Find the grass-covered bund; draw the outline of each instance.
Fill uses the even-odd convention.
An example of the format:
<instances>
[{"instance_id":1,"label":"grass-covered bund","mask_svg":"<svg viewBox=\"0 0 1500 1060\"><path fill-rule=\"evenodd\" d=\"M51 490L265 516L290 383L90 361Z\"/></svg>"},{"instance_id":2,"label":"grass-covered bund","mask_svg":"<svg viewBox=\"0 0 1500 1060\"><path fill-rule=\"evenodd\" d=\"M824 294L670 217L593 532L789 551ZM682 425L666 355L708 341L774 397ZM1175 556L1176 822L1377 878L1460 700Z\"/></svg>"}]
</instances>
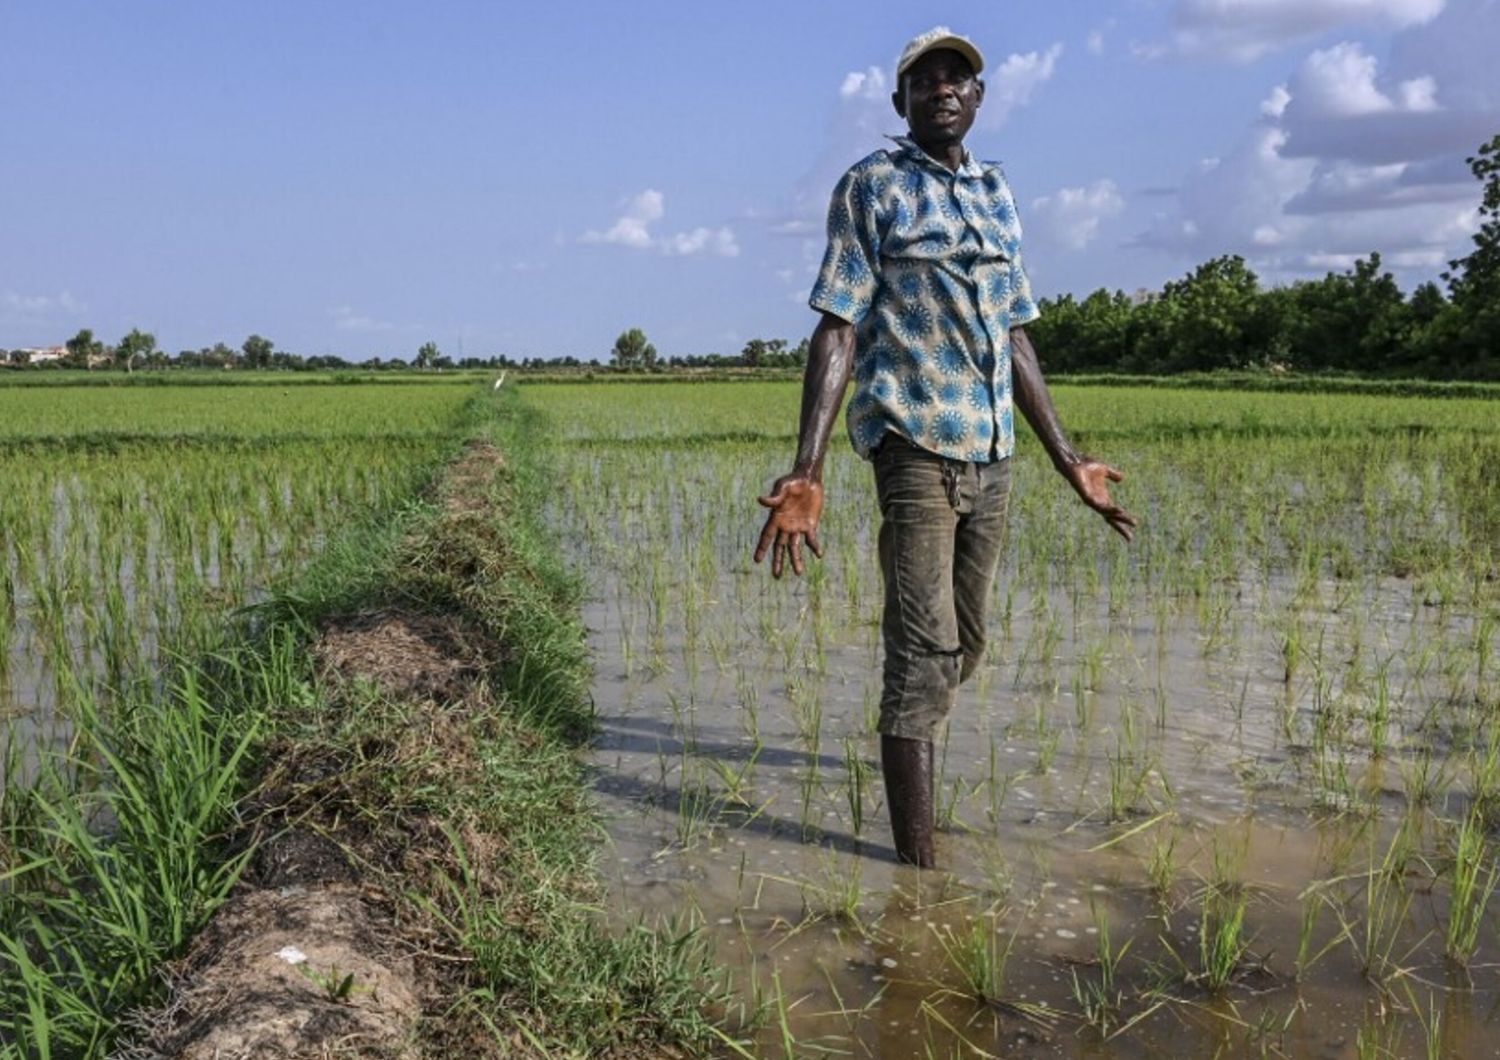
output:
<instances>
[{"instance_id":1,"label":"grass-covered bund","mask_svg":"<svg viewBox=\"0 0 1500 1060\"><path fill-rule=\"evenodd\" d=\"M534 455L538 416L509 392L472 398L419 496L390 504L332 538L314 562L227 625L219 642L170 667L161 682L106 701L90 693L68 697L70 737L26 764L15 738L0 804L0 1056L95 1057L122 1046L142 1055L170 1055L194 1037L191 982L218 958L198 935L213 916L264 884L267 899L334 881L373 911L374 948L401 952L421 1008L403 1039L360 1044L359 1055L678 1056L724 1040L705 1018L707 964L690 930L607 932L596 909L592 865L598 835L576 749L592 728L589 677L575 581L562 569L536 515L548 482ZM312 960L297 967L329 1027L343 1011L380 1004L357 979ZM428 670L412 675L363 634L395 626L424 638ZM266 853L287 848L322 851L298 876Z\"/></svg>"}]
</instances>

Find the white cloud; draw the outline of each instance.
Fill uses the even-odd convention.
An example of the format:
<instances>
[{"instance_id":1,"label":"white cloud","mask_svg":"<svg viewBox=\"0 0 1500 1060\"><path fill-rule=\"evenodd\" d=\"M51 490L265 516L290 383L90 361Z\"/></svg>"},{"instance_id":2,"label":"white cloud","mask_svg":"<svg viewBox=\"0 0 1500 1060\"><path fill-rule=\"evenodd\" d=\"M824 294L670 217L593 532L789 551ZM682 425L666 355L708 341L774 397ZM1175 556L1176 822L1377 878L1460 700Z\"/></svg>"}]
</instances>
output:
<instances>
[{"instance_id":1,"label":"white cloud","mask_svg":"<svg viewBox=\"0 0 1500 1060\"><path fill-rule=\"evenodd\" d=\"M1462 80L1466 73L1455 64L1441 64L1441 79L1430 69L1403 78L1397 70L1382 76L1377 60L1357 44L1345 42L1309 55L1287 85L1287 99L1277 117L1289 135L1285 153L1289 156L1344 160L1369 165L1409 162L1473 150L1500 125L1500 76L1491 75L1492 89L1487 100L1470 91L1463 107L1446 107L1448 79ZM1494 68L1493 60L1484 59L1484 65Z\"/></svg>"},{"instance_id":2,"label":"white cloud","mask_svg":"<svg viewBox=\"0 0 1500 1060\"><path fill-rule=\"evenodd\" d=\"M1464 252L1477 225L1478 186L1463 159L1500 128L1500 65L1493 57L1493 42L1500 39L1500 0L1450 0L1434 18L1421 5L1383 6L1388 18L1404 17L1418 23L1396 34L1383 62L1357 43L1345 42L1312 51L1261 105L1239 141L1224 159L1190 172L1179 189L1176 210L1160 214L1138 240L1193 262L1222 253L1242 253L1263 273L1279 279L1341 266L1377 250L1388 267L1410 271L1407 281L1431 278L1448 260Z\"/></svg>"},{"instance_id":3,"label":"white cloud","mask_svg":"<svg viewBox=\"0 0 1500 1060\"><path fill-rule=\"evenodd\" d=\"M1102 220L1119 214L1124 209L1124 202L1114 181L1105 178L1085 187L1063 188L1052 194L1035 199L1032 204L1033 229L1040 227L1043 236L1070 250L1082 250L1096 237Z\"/></svg>"},{"instance_id":4,"label":"white cloud","mask_svg":"<svg viewBox=\"0 0 1500 1060\"><path fill-rule=\"evenodd\" d=\"M1394 98L1377 85L1377 60L1356 43L1344 42L1327 49L1311 52L1285 91L1288 105L1295 101L1295 116L1305 115L1320 118L1335 118L1400 111L1429 112L1437 109L1435 79L1429 75L1397 83Z\"/></svg>"},{"instance_id":5,"label":"white cloud","mask_svg":"<svg viewBox=\"0 0 1500 1060\"><path fill-rule=\"evenodd\" d=\"M689 232L676 234L662 239L661 246L663 252L670 255L691 255L708 252L721 256L735 257L740 253L733 231L727 227L712 229L705 227L699 227Z\"/></svg>"},{"instance_id":6,"label":"white cloud","mask_svg":"<svg viewBox=\"0 0 1500 1060\"><path fill-rule=\"evenodd\" d=\"M1292 97L1285 84L1274 86L1271 93L1260 105L1260 113L1265 117L1275 119L1280 118L1284 112Z\"/></svg>"},{"instance_id":7,"label":"white cloud","mask_svg":"<svg viewBox=\"0 0 1500 1060\"><path fill-rule=\"evenodd\" d=\"M1445 0L1179 0L1173 12L1174 32L1170 44L1144 45L1139 51L1149 56L1171 53L1217 56L1247 62L1275 49L1311 39L1345 27L1402 28L1429 22L1442 12Z\"/></svg>"},{"instance_id":8,"label":"white cloud","mask_svg":"<svg viewBox=\"0 0 1500 1060\"><path fill-rule=\"evenodd\" d=\"M1055 43L1045 51L1011 54L997 67L987 73L985 98L980 110L980 118L986 128L997 128L1013 110L1029 103L1034 92L1053 77L1057 63L1063 52L1062 43Z\"/></svg>"},{"instance_id":9,"label":"white cloud","mask_svg":"<svg viewBox=\"0 0 1500 1060\"><path fill-rule=\"evenodd\" d=\"M871 66L863 71L854 71L846 74L839 93L842 99L860 99L881 102L887 100L890 91L884 70L877 66Z\"/></svg>"},{"instance_id":10,"label":"white cloud","mask_svg":"<svg viewBox=\"0 0 1500 1060\"><path fill-rule=\"evenodd\" d=\"M53 295L30 295L10 290L0 291L0 315L8 317L42 317L60 313L82 312L86 307L66 291Z\"/></svg>"},{"instance_id":11,"label":"white cloud","mask_svg":"<svg viewBox=\"0 0 1500 1060\"><path fill-rule=\"evenodd\" d=\"M603 231L589 230L580 237L582 242L620 245L639 250L653 250L670 256L686 256L708 253L732 258L740 253L733 231L728 226L715 229L703 227L670 235L656 235L651 228L665 217L664 195L655 189L647 189L628 200L624 212L609 229Z\"/></svg>"},{"instance_id":12,"label":"white cloud","mask_svg":"<svg viewBox=\"0 0 1500 1060\"><path fill-rule=\"evenodd\" d=\"M1091 54L1096 56L1103 54L1105 45L1105 38L1103 32L1098 29L1093 29L1087 36L1085 44L1086 50Z\"/></svg>"},{"instance_id":13,"label":"white cloud","mask_svg":"<svg viewBox=\"0 0 1500 1060\"><path fill-rule=\"evenodd\" d=\"M374 333L387 332L395 329L393 324L356 311L352 306L337 306L331 311L334 318L334 325L337 330L361 333Z\"/></svg>"},{"instance_id":14,"label":"white cloud","mask_svg":"<svg viewBox=\"0 0 1500 1060\"><path fill-rule=\"evenodd\" d=\"M650 225L664 217L664 195L655 189L647 189L630 199L623 214L607 231L587 231L582 238L583 242L611 243L639 249L649 248L653 241L649 230Z\"/></svg>"}]
</instances>

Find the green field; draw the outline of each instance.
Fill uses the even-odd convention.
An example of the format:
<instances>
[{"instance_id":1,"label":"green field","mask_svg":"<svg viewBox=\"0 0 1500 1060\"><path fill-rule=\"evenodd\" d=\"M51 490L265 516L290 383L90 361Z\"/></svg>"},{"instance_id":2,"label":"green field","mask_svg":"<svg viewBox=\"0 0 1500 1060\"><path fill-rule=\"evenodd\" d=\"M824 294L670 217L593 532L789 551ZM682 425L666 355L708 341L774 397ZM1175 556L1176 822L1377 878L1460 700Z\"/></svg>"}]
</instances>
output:
<instances>
[{"instance_id":1,"label":"green field","mask_svg":"<svg viewBox=\"0 0 1500 1060\"><path fill-rule=\"evenodd\" d=\"M601 862L620 923L658 914L695 927L730 977L731 1000L711 1013L753 1055L1235 1055L1480 1056L1496 1030L1500 789L1500 404L1494 398L1059 384L1055 398L1076 442L1127 472L1117 494L1143 524L1128 548L1073 498L1028 433L1019 438L1009 542L993 597L989 656L963 695L942 747L940 873L923 879L890 863L873 733L880 653L873 480L838 431L827 466L826 560L782 583L749 561L763 515L753 498L790 465L799 395L796 382L525 382L496 397L472 379L339 385L317 376L298 383L0 387L0 697L10 745L0 815L0 963L0 1055L99 1055L118 1028L119 1006L151 995L156 965L181 947L234 879L214 847L259 727L336 717L300 655L228 661L221 639L231 615L287 586L355 525L417 526L446 510L420 500L425 483L482 416L501 425L570 567L587 582L598 734L589 768L611 838ZM582 818L569 809L570 837L529 839L514 885L485 899L426 891L413 910L449 901L475 1027L502 995L525 1027L566 1053L666 1032L699 1043L683 949L668 961L642 935L598 958ZM501 715L537 761L480 754L482 783L441 776L440 762L371 761L374 801L338 810L365 818L427 813L452 789L454 824L544 831L575 787L565 744L538 742L525 704L581 679L568 630L549 617L551 645L506 679ZM444 556L458 543L434 522L388 599L462 600L525 656L541 587L531 538L481 553L474 583L456 582ZM352 727L357 757L407 724L381 707ZM198 687L212 675L249 692L250 713L223 713ZM345 546L328 593L364 565ZM610 1026L629 978L651 986ZM281 596L278 616L322 606ZM292 645L308 628L294 616L282 630Z\"/></svg>"},{"instance_id":2,"label":"green field","mask_svg":"<svg viewBox=\"0 0 1500 1060\"><path fill-rule=\"evenodd\" d=\"M226 611L250 601L317 551L329 532L407 497L457 436L474 385L418 386L0 388L0 668L0 711L40 726L67 700L108 694L213 635Z\"/></svg>"},{"instance_id":3,"label":"green field","mask_svg":"<svg viewBox=\"0 0 1500 1060\"><path fill-rule=\"evenodd\" d=\"M1056 385L1056 401L1077 442L1127 473L1116 495L1143 523L1128 548L1072 496L1029 434L1018 445L1009 543L993 598L989 660L964 692L941 751L942 883L926 888L889 864L872 725L880 688L874 482L838 431L828 464L823 560L803 580L776 582L749 561L763 516L753 499L791 465L799 391L796 383L717 384L525 386L554 427L553 523L589 584L602 735L595 761L618 862L614 892L623 909L695 910L742 985L775 1012L756 1041L764 1055L1012 1055L1018 1021L1047 1043L1035 1055L1314 1055L1332 1019L1349 1029L1333 1056L1480 1055L1499 993L1493 837L1500 811L1500 403L1481 399Z\"/></svg>"}]
</instances>

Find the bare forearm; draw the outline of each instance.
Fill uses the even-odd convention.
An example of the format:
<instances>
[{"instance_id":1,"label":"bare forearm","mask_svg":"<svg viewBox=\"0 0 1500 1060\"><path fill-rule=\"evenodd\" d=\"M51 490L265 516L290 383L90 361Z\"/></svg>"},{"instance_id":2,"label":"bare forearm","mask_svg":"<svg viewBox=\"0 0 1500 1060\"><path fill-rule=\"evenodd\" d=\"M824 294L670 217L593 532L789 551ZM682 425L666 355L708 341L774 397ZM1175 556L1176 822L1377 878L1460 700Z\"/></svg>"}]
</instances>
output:
<instances>
[{"instance_id":1,"label":"bare forearm","mask_svg":"<svg viewBox=\"0 0 1500 1060\"><path fill-rule=\"evenodd\" d=\"M1018 327L1011 330L1012 373L1015 403L1059 470L1078 463L1083 459L1068 440L1042 374L1036 352L1023 329Z\"/></svg>"},{"instance_id":2,"label":"bare forearm","mask_svg":"<svg viewBox=\"0 0 1500 1060\"><path fill-rule=\"evenodd\" d=\"M804 377L798 447L794 471L807 473L820 480L829 441L852 372L855 346L853 325L825 314L818 324L810 341L808 362Z\"/></svg>"}]
</instances>

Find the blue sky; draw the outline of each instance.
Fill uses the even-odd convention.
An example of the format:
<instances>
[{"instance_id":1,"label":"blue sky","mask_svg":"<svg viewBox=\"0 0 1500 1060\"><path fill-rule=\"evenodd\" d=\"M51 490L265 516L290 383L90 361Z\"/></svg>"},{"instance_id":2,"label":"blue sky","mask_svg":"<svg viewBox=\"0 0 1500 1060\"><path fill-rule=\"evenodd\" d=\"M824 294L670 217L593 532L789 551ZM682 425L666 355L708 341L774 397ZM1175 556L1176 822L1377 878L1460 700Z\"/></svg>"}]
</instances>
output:
<instances>
[{"instance_id":1,"label":"blue sky","mask_svg":"<svg viewBox=\"0 0 1500 1060\"><path fill-rule=\"evenodd\" d=\"M85 325L110 342L139 325L171 352L262 333L293 352L410 356L429 338L447 353L604 357L621 329L642 326L664 354L736 352L750 336L801 338L814 323L804 301L819 254L825 198L842 169L902 128L886 100L894 57L907 38L940 22L972 37L986 54L989 92L969 146L1004 165L1020 204L1034 286L1042 294L1156 286L1219 253L1243 253L1268 283L1321 274L1377 249L1409 288L1467 249L1480 190L1462 159L1500 129L1500 0L1018 0L969 5L794 2L314 3L202 4L4 0L0 15L0 348L57 344Z\"/></svg>"}]
</instances>

